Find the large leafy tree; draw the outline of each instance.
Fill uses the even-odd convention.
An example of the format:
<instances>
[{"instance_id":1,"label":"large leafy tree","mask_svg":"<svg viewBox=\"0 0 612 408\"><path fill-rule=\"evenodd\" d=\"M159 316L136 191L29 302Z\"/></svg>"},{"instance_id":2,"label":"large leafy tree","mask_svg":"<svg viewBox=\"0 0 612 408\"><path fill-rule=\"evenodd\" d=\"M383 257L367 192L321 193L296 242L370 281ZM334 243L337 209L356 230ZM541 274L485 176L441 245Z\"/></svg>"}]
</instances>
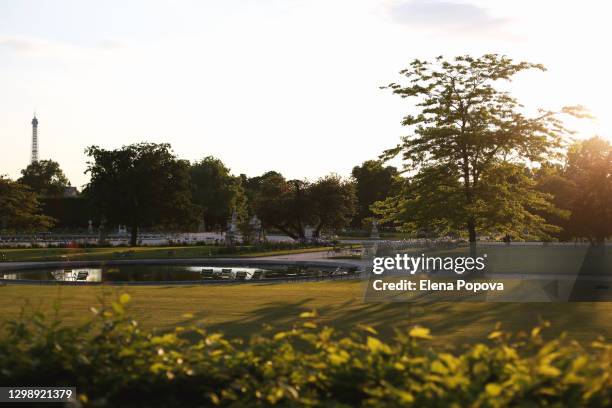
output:
<instances>
[{"instance_id":1,"label":"large leafy tree","mask_svg":"<svg viewBox=\"0 0 612 408\"><path fill-rule=\"evenodd\" d=\"M552 209L549 196L533 188L533 183L527 175L525 164L544 162L558 153L566 130L559 117L560 113L580 114L580 107L567 107L558 112L540 111L534 116L525 115L518 101L500 87L500 83L507 82L520 72L531 69L544 70L542 65L515 61L504 56L489 54L478 58L460 56L448 61L439 56L432 62L414 60L408 69L401 71L407 82L403 84L393 83L387 86L395 94L415 101L411 113L404 117L403 122L410 130L399 145L384 154L387 159L399 155L403 157L408 180L401 194L379 206L377 212L383 216L403 223L412 228L442 232L464 230L471 243L475 243L478 233L489 232L508 233L518 236L542 236L554 230L536 211Z\"/></svg>"},{"instance_id":2,"label":"large leafy tree","mask_svg":"<svg viewBox=\"0 0 612 408\"><path fill-rule=\"evenodd\" d=\"M249 184L250 194L252 198L251 206L253 211L260 219L264 227L277 229L291 237L298 240L302 240L306 237L304 231L305 226L312 223L312 204L307 193L309 185L307 181L293 180L286 180L280 173L271 171L253 180Z\"/></svg>"},{"instance_id":3,"label":"large leafy tree","mask_svg":"<svg viewBox=\"0 0 612 408\"><path fill-rule=\"evenodd\" d=\"M540 213L549 223L560 227L560 230L554 234L555 238L565 242L573 236L570 218L570 206L575 192L574 183L568 179L566 172L567 167L564 162L555 162L553 163L545 163L541 166L533 171L533 177L536 183L536 188L540 191L552 197L552 204L559 210L555 212Z\"/></svg>"},{"instance_id":4,"label":"large leafy tree","mask_svg":"<svg viewBox=\"0 0 612 408\"><path fill-rule=\"evenodd\" d=\"M45 230L53 225L53 219L41 214L37 195L29 187L0 176L0 230L18 232L28 232L32 231Z\"/></svg>"},{"instance_id":5,"label":"large leafy tree","mask_svg":"<svg viewBox=\"0 0 612 408\"><path fill-rule=\"evenodd\" d=\"M357 199L357 211L353 220L353 227L362 227L364 220L373 216L373 214L370 207L376 202L383 201L390 196L398 193L399 181L399 176L397 168L392 166L384 166L384 163L378 160L369 160L364 162L359 166L353 167L351 175L355 182L355 186Z\"/></svg>"},{"instance_id":6,"label":"large leafy tree","mask_svg":"<svg viewBox=\"0 0 612 408\"><path fill-rule=\"evenodd\" d=\"M244 190L242 187L240 178L234 176L230 173L230 169L226 167L222 161L216 158L209 156L193 164L190 169L193 197L193 201L200 209L206 225L220 227L224 225L234 209L243 217L246 213L246 200Z\"/></svg>"},{"instance_id":7,"label":"large leafy tree","mask_svg":"<svg viewBox=\"0 0 612 408\"><path fill-rule=\"evenodd\" d=\"M57 162L50 160L41 160L29 164L26 168L21 171L22 177L17 181L28 186L36 193L44 197L54 197L61 196L64 192L66 187L70 186L70 183L64 174Z\"/></svg>"},{"instance_id":8,"label":"large leafy tree","mask_svg":"<svg viewBox=\"0 0 612 408\"><path fill-rule=\"evenodd\" d=\"M99 225L100 220L90 202L84 194L77 197L47 197L40 200L41 206L43 213L55 219L54 229L62 229L77 230L86 228L90 219L94 225Z\"/></svg>"},{"instance_id":9,"label":"large leafy tree","mask_svg":"<svg viewBox=\"0 0 612 408\"><path fill-rule=\"evenodd\" d=\"M318 237L322 231L335 231L347 225L354 213L356 199L353 184L335 175L324 177L313 183L301 180L286 180L279 172L268 172L261 176L249 179L245 183L250 200L251 209L260 219L265 227L277 229L297 240L304 240L306 225L314 228L314 236Z\"/></svg>"},{"instance_id":10,"label":"large leafy tree","mask_svg":"<svg viewBox=\"0 0 612 408\"><path fill-rule=\"evenodd\" d=\"M94 160L89 162L87 172L92 176L86 192L100 213L109 223L130 226L131 245L137 245L138 228L146 226L190 227L197 223L196 210L191 200L191 191L188 161L177 159L168 144L141 143L129 145L115 150L107 150L94 146L89 147L85 153Z\"/></svg>"},{"instance_id":11,"label":"large leafy tree","mask_svg":"<svg viewBox=\"0 0 612 408\"><path fill-rule=\"evenodd\" d=\"M355 213L357 200L356 196L354 183L343 179L337 175L333 174L321 178L314 183L309 188L309 194L312 207L314 222L314 236L319 237L322 231L335 232L347 226Z\"/></svg>"},{"instance_id":12,"label":"large leafy tree","mask_svg":"<svg viewBox=\"0 0 612 408\"><path fill-rule=\"evenodd\" d=\"M568 205L571 212L571 217L568 224L569 231L573 236L589 239L593 244L600 245L604 243L606 238L612 236L612 147L608 141L598 137L590 139L573 144L569 149L567 155L567 162L565 171L566 177L571 183L572 187Z\"/></svg>"}]
</instances>

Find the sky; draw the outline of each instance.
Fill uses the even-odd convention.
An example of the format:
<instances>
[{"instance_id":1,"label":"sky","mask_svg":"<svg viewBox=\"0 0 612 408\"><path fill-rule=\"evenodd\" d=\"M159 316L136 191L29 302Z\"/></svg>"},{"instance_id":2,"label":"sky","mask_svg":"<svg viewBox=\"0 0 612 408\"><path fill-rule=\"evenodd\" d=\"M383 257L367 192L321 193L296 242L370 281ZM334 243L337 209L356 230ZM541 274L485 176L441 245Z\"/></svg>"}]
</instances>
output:
<instances>
[{"instance_id":1,"label":"sky","mask_svg":"<svg viewBox=\"0 0 612 408\"><path fill-rule=\"evenodd\" d=\"M581 138L597 135L612 139L612 123L606 98L612 91L608 47L612 32L606 1L298 0L0 0L0 173L16 179L30 160L31 119L35 110L39 121L40 158L57 160L74 186L87 184L85 147L95 145L109 149L140 141L169 142L179 157L193 161L212 155L224 161L234 174L259 175L269 170L281 171L287 178L314 179L333 172L347 177L353 167L395 145L407 131L399 123L411 104L379 87L401 79L398 72L413 59L495 52L520 60L543 63L549 71L520 74L512 84L512 93L529 108L557 109L565 105L584 104L598 119L570 123Z\"/></svg>"}]
</instances>

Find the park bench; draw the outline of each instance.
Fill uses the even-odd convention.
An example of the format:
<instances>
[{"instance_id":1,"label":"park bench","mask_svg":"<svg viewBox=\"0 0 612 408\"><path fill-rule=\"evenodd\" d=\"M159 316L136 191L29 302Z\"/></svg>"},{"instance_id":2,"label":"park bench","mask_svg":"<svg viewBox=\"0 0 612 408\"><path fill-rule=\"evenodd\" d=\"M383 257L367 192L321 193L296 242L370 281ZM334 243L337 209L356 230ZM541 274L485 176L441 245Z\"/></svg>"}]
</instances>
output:
<instances>
[{"instance_id":1,"label":"park bench","mask_svg":"<svg viewBox=\"0 0 612 408\"><path fill-rule=\"evenodd\" d=\"M251 280L259 280L263 278L263 271L261 270L255 270L252 275L251 278Z\"/></svg>"},{"instance_id":2,"label":"park bench","mask_svg":"<svg viewBox=\"0 0 612 408\"><path fill-rule=\"evenodd\" d=\"M235 277L236 280L242 280L240 281L246 280L247 274L247 272L245 271L237 271Z\"/></svg>"},{"instance_id":3,"label":"park bench","mask_svg":"<svg viewBox=\"0 0 612 408\"><path fill-rule=\"evenodd\" d=\"M223 268L221 271L221 279L231 279L232 277L232 269L230 268Z\"/></svg>"},{"instance_id":4,"label":"park bench","mask_svg":"<svg viewBox=\"0 0 612 408\"><path fill-rule=\"evenodd\" d=\"M215 279L215 274L213 269L205 269L207 268L203 269L202 270L200 275L202 279Z\"/></svg>"}]
</instances>

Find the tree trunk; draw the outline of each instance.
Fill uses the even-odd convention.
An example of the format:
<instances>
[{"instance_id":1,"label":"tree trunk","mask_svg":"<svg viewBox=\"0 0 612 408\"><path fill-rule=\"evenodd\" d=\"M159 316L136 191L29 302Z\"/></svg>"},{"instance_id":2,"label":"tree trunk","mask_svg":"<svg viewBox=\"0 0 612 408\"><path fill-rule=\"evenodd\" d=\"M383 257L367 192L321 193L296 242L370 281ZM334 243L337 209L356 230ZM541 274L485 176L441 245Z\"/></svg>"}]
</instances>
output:
<instances>
[{"instance_id":1,"label":"tree trunk","mask_svg":"<svg viewBox=\"0 0 612 408\"><path fill-rule=\"evenodd\" d=\"M132 225L130 231L131 236L130 239L130 246L137 246L138 242L137 240L138 236L138 226L136 225Z\"/></svg>"},{"instance_id":2,"label":"tree trunk","mask_svg":"<svg viewBox=\"0 0 612 408\"><path fill-rule=\"evenodd\" d=\"M464 148L462 153L463 159L463 163L462 163L464 183L464 192L466 200L466 205L471 206L472 202L473 202L472 189L475 185L470 186L470 179L469 158L466 150ZM471 215L467 222L467 227L469 236L470 254L471 257L476 257L476 226L474 218ZM465 120L462 126L462 133L464 132L465 124Z\"/></svg>"},{"instance_id":3,"label":"tree trunk","mask_svg":"<svg viewBox=\"0 0 612 408\"><path fill-rule=\"evenodd\" d=\"M320 222L313 232L313 236L318 239L320 237L322 226L323 228L323 222Z\"/></svg>"},{"instance_id":4,"label":"tree trunk","mask_svg":"<svg viewBox=\"0 0 612 408\"><path fill-rule=\"evenodd\" d=\"M471 220L468 220L467 227L469 236L470 254L471 257L476 257L477 254L476 249L476 231L475 222L473 219L469 219Z\"/></svg>"}]
</instances>

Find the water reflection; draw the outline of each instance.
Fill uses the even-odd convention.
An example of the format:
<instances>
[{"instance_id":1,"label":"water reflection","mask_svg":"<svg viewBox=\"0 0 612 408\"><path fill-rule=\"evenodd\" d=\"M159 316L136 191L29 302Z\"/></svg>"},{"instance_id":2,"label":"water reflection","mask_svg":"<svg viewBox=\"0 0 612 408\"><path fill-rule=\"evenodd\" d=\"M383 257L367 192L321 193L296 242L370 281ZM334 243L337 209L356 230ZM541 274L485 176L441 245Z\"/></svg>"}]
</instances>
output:
<instances>
[{"instance_id":1,"label":"water reflection","mask_svg":"<svg viewBox=\"0 0 612 408\"><path fill-rule=\"evenodd\" d=\"M51 273L54 279L58 281L77 281L98 282L102 282L102 269L86 268L88 269L65 269L53 271Z\"/></svg>"},{"instance_id":2,"label":"water reflection","mask_svg":"<svg viewBox=\"0 0 612 408\"><path fill-rule=\"evenodd\" d=\"M265 269L256 267L207 265L188 266L178 265L124 265L117 267L47 269L26 270L2 275L2 279L19 280L50 281L65 282L133 282L146 281L153 282L176 281L194 281L209 280L228 281L232 280L239 281L260 280L282 278L321 277L351 273L347 270L314 268L310 267L266 267Z\"/></svg>"}]
</instances>

